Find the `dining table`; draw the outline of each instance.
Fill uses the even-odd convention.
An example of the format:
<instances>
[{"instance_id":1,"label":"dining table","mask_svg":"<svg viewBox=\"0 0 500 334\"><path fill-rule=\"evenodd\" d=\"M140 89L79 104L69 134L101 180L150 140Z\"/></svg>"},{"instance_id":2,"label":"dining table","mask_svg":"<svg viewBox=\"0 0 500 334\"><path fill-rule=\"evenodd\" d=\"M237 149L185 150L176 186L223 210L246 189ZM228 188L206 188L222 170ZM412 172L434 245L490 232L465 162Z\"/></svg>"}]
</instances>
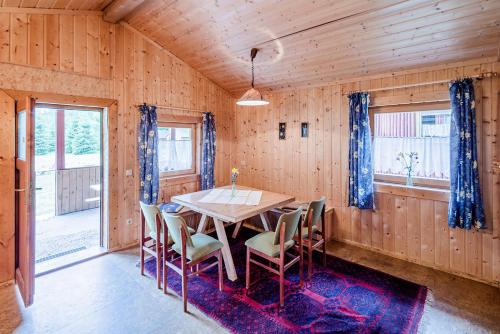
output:
<instances>
[{"instance_id":1,"label":"dining table","mask_svg":"<svg viewBox=\"0 0 500 334\"><path fill-rule=\"evenodd\" d=\"M170 200L187 208L202 215L197 230L198 233L203 233L206 227L208 218L212 218L214 223L218 240L223 243L222 253L225 267L228 278L233 281L237 280L237 276L228 239L226 234L225 227L236 224L233 235L236 236L244 220L248 219L255 216L259 216L264 230L270 232L270 226L268 221L267 212L287 205L295 200L293 196L242 186L236 186L234 190L231 186L224 186L222 187L174 196Z\"/></svg>"}]
</instances>

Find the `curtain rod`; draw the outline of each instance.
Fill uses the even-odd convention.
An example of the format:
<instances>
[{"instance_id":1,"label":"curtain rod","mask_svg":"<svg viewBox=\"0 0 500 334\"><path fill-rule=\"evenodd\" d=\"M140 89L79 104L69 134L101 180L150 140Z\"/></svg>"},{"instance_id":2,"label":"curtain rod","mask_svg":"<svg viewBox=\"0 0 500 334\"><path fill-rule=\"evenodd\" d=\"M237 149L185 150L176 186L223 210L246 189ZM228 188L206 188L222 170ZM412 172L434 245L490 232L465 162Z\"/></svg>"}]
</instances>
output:
<instances>
[{"instance_id":1,"label":"curtain rod","mask_svg":"<svg viewBox=\"0 0 500 334\"><path fill-rule=\"evenodd\" d=\"M389 87L369 89L366 90L352 91L342 93L342 95L348 95L355 92L373 92L389 90L396 89L400 89L413 87L417 87L431 85L444 83L448 83L452 80L448 79L446 80L439 80L430 82L410 84L401 85ZM486 72L475 75L468 76L464 76L464 78L474 78L480 80L486 78L497 77L497 72Z\"/></svg>"},{"instance_id":2,"label":"curtain rod","mask_svg":"<svg viewBox=\"0 0 500 334\"><path fill-rule=\"evenodd\" d=\"M179 107L173 107L160 105L156 105L152 104L158 109L169 109L174 110L187 111L201 113L208 112L198 109L194 109ZM138 108L139 107L143 106L145 104L135 104L134 106Z\"/></svg>"}]
</instances>

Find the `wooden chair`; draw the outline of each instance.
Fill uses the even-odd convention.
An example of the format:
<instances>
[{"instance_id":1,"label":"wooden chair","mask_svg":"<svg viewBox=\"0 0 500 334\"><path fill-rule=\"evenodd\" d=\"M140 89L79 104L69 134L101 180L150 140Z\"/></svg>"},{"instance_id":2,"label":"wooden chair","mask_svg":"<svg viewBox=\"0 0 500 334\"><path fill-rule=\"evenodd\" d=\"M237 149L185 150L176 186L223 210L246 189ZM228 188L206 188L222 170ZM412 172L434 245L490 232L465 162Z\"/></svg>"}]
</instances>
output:
<instances>
[{"instance_id":1,"label":"wooden chair","mask_svg":"<svg viewBox=\"0 0 500 334\"><path fill-rule=\"evenodd\" d=\"M308 280L310 280L312 276L312 261L313 251L321 246L322 248L322 258L323 266L326 266L326 245L324 232L325 230L325 197L321 197L321 199L315 201L311 201L308 206L307 210L305 214L304 224L302 227L302 243L303 247L307 248L308 256ZM321 231L318 226L321 220Z\"/></svg>"},{"instance_id":2,"label":"wooden chair","mask_svg":"<svg viewBox=\"0 0 500 334\"><path fill-rule=\"evenodd\" d=\"M167 266L182 276L182 293L184 308L184 312L187 312L187 280L188 276L197 275L202 272L211 268L216 265L218 265L219 290L223 291L222 251L223 243L213 237L200 233L191 235L185 221L182 217L168 214L164 212L163 216L166 224L165 229L172 238L174 243L170 249L163 248L163 257L164 261L163 270L163 288L165 295L167 292ZM172 251L180 255L181 263L181 267L176 266L174 262L178 257L169 262L168 258ZM216 257L217 261L200 268L200 263L205 261L212 257ZM188 275L188 270L190 270L190 274Z\"/></svg>"},{"instance_id":3,"label":"wooden chair","mask_svg":"<svg viewBox=\"0 0 500 334\"><path fill-rule=\"evenodd\" d=\"M161 260L163 248L163 218L157 205L150 205L140 202L141 213L140 236L140 265L141 275L144 275L144 268L145 252L156 258L156 263L157 273L161 270ZM157 287L161 290L161 280L159 275L157 274ZM168 236L167 243L167 248L173 244L173 242L170 236ZM146 223L149 230L149 235L146 237ZM194 233L194 230L189 229L190 233Z\"/></svg>"},{"instance_id":4,"label":"wooden chair","mask_svg":"<svg viewBox=\"0 0 500 334\"><path fill-rule=\"evenodd\" d=\"M295 246L294 236L299 229L299 236L301 232L301 220L302 206L294 211L282 214L279 219L275 232L263 232L244 242L247 247L246 270L246 289L248 294L250 283L250 262L270 271L279 276L279 285L280 289L279 304L282 308L284 304L284 277L285 271L291 267L295 263L299 262L299 269L300 285L302 288L302 269L303 265L302 248L302 239L298 237L298 247ZM252 253L269 261L269 266L251 258ZM293 248L298 251L298 255L293 255L287 251ZM291 260L285 264L285 255L291 256ZM278 266L278 270L272 267L272 263Z\"/></svg>"}]
</instances>

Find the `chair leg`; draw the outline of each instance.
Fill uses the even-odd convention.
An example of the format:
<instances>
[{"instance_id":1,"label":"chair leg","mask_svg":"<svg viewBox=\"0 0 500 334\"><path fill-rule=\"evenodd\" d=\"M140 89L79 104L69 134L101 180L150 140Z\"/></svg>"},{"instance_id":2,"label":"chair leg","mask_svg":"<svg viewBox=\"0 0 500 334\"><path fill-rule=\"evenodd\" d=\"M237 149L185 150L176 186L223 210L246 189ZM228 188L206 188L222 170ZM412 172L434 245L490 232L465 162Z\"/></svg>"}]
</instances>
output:
<instances>
[{"instance_id":1,"label":"chair leg","mask_svg":"<svg viewBox=\"0 0 500 334\"><path fill-rule=\"evenodd\" d=\"M218 270L219 286L219 290L222 291L223 289L223 276L222 259L222 254L221 250L219 250L217 255L218 263Z\"/></svg>"},{"instance_id":2,"label":"chair leg","mask_svg":"<svg viewBox=\"0 0 500 334\"><path fill-rule=\"evenodd\" d=\"M280 275L279 280L279 290L280 288L279 295L280 307L283 307L284 305L284 261L283 257L284 257L283 255L280 259L279 270Z\"/></svg>"},{"instance_id":3,"label":"chair leg","mask_svg":"<svg viewBox=\"0 0 500 334\"><path fill-rule=\"evenodd\" d=\"M308 280L311 280L312 274L312 261L313 253L312 240L308 240Z\"/></svg>"},{"instance_id":4,"label":"chair leg","mask_svg":"<svg viewBox=\"0 0 500 334\"><path fill-rule=\"evenodd\" d=\"M186 314L187 312L187 265L186 260L183 256L182 261L182 289L183 305L183 309Z\"/></svg>"},{"instance_id":5,"label":"chair leg","mask_svg":"<svg viewBox=\"0 0 500 334\"><path fill-rule=\"evenodd\" d=\"M322 252L323 252L322 258L323 256L323 266L326 267L326 241L323 236Z\"/></svg>"},{"instance_id":6,"label":"chair leg","mask_svg":"<svg viewBox=\"0 0 500 334\"><path fill-rule=\"evenodd\" d=\"M167 259L166 248L165 246L163 250L162 264L162 268L163 284L163 290L164 294L167 294L167 267L166 263Z\"/></svg>"},{"instance_id":7,"label":"chair leg","mask_svg":"<svg viewBox=\"0 0 500 334\"><path fill-rule=\"evenodd\" d=\"M302 244L300 244L299 249L299 278L300 282L299 284L302 289L303 286L303 262L304 264L303 257L303 249Z\"/></svg>"},{"instance_id":8,"label":"chair leg","mask_svg":"<svg viewBox=\"0 0 500 334\"><path fill-rule=\"evenodd\" d=\"M155 245L156 255L156 260L157 286L158 289L161 289L161 280L160 276L161 260L160 249L158 241L157 240Z\"/></svg>"},{"instance_id":9,"label":"chair leg","mask_svg":"<svg viewBox=\"0 0 500 334\"><path fill-rule=\"evenodd\" d=\"M247 246L246 267L246 292L248 293L249 288L250 284L250 250Z\"/></svg>"},{"instance_id":10,"label":"chair leg","mask_svg":"<svg viewBox=\"0 0 500 334\"><path fill-rule=\"evenodd\" d=\"M142 242L141 241L140 258L140 272L143 277L144 275L144 257L145 253L144 251Z\"/></svg>"}]
</instances>

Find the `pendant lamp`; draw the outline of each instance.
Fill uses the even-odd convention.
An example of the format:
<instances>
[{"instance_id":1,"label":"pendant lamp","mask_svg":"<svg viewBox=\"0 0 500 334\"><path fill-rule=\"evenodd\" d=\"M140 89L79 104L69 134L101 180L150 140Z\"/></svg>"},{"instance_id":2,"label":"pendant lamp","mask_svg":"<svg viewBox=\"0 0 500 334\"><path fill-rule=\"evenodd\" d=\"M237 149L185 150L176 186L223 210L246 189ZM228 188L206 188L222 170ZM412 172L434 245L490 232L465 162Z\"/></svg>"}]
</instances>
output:
<instances>
[{"instance_id":1,"label":"pendant lamp","mask_svg":"<svg viewBox=\"0 0 500 334\"><path fill-rule=\"evenodd\" d=\"M270 103L264 99L262 95L258 90L254 88L254 66L253 61L256 55L257 55L258 49L252 47L250 57L251 55L251 60L252 66L251 64L252 75L251 88L245 92L241 98L237 101L237 105L246 106L257 106L266 105Z\"/></svg>"}]
</instances>

